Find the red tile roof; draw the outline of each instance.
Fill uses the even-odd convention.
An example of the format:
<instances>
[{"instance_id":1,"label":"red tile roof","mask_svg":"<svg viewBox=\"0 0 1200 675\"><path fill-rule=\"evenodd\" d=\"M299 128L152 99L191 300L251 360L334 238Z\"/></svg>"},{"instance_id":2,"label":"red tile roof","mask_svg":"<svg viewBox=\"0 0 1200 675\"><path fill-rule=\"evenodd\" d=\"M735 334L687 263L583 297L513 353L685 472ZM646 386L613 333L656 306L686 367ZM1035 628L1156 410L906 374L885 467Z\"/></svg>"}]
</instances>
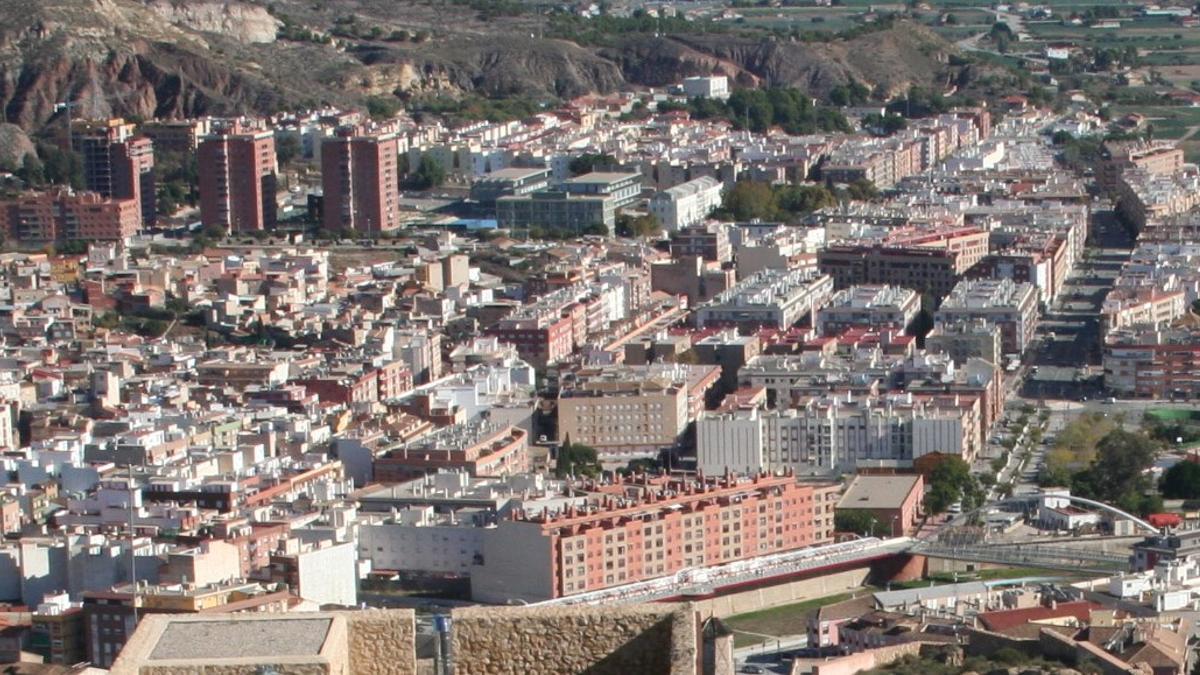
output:
<instances>
[{"instance_id":1,"label":"red tile roof","mask_svg":"<svg viewBox=\"0 0 1200 675\"><path fill-rule=\"evenodd\" d=\"M1102 608L1098 604L1085 601L1059 603L1056 607L1037 607L1009 610L993 611L980 614L978 618L985 628L992 631L1000 631L1029 622L1042 621L1070 617L1074 617L1082 623L1088 622L1092 610Z\"/></svg>"}]
</instances>

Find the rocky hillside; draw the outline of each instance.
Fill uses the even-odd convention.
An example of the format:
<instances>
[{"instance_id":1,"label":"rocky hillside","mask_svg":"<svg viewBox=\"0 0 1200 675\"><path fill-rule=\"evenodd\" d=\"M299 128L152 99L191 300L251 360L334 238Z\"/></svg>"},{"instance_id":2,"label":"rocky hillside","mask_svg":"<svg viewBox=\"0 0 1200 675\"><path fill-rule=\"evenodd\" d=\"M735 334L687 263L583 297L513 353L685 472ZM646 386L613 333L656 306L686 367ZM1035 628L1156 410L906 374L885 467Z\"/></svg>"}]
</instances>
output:
<instances>
[{"instance_id":1,"label":"rocky hillside","mask_svg":"<svg viewBox=\"0 0 1200 675\"><path fill-rule=\"evenodd\" d=\"M483 17L468 7L425 0L275 0L271 4L231 0L26 0L0 3L0 101L6 122L35 131L52 119L56 102L75 100L80 118L118 114L147 117L270 111L290 106L361 102L367 96L480 93L485 95L560 98L636 85L664 85L691 74L724 72L745 85L764 83L798 86L819 94L851 78L894 91L951 76L944 60L950 47L920 27L904 24L852 40L825 44L791 42L753 34L624 35L600 47L541 37L543 16Z\"/></svg>"}]
</instances>

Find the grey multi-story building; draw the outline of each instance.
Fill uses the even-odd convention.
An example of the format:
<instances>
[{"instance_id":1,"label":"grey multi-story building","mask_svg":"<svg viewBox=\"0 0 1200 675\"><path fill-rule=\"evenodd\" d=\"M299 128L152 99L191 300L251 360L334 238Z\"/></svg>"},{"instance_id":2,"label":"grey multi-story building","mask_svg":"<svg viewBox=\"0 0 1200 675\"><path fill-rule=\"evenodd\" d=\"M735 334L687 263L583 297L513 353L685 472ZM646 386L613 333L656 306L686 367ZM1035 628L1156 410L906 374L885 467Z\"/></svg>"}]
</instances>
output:
<instances>
[{"instance_id":1,"label":"grey multi-story building","mask_svg":"<svg viewBox=\"0 0 1200 675\"><path fill-rule=\"evenodd\" d=\"M521 229L536 227L559 230L581 231L591 226L602 225L611 230L615 225L615 216L617 208L617 200L611 196L573 194L560 191L543 191L524 196L502 196L495 202L499 227Z\"/></svg>"},{"instance_id":2,"label":"grey multi-story building","mask_svg":"<svg viewBox=\"0 0 1200 675\"><path fill-rule=\"evenodd\" d=\"M494 206L499 198L507 196L523 196L546 190L549 186L550 170L546 168L523 168L513 167L494 171L478 178L471 186L470 195L471 199L486 207Z\"/></svg>"}]
</instances>

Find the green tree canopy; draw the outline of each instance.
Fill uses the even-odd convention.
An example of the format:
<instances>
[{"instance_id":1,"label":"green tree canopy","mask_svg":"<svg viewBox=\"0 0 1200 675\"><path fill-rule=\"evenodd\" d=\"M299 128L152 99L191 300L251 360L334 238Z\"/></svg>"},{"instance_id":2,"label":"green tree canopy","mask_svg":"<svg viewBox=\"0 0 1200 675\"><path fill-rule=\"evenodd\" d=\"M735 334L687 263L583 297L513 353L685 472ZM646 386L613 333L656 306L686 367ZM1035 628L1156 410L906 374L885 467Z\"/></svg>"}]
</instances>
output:
<instances>
[{"instance_id":1,"label":"green tree canopy","mask_svg":"<svg viewBox=\"0 0 1200 675\"><path fill-rule=\"evenodd\" d=\"M931 513L943 513L952 503L959 502L964 510L973 509L983 501L983 493L974 477L970 473L970 464L958 457L948 457L937 465L930 476L929 489L925 501L926 510Z\"/></svg>"},{"instance_id":2,"label":"green tree canopy","mask_svg":"<svg viewBox=\"0 0 1200 675\"><path fill-rule=\"evenodd\" d=\"M739 181L725 193L722 208L736 220L745 221L754 219L771 220L777 216L779 209L777 195L770 185L763 182Z\"/></svg>"},{"instance_id":3,"label":"green tree canopy","mask_svg":"<svg viewBox=\"0 0 1200 675\"><path fill-rule=\"evenodd\" d=\"M602 469L599 462L597 450L587 445L570 443L569 436L559 448L555 465L555 475L561 479L573 475L578 477L583 476L595 477L600 475Z\"/></svg>"},{"instance_id":4,"label":"green tree canopy","mask_svg":"<svg viewBox=\"0 0 1200 675\"><path fill-rule=\"evenodd\" d=\"M444 184L446 177L445 169L434 158L427 154L423 154L416 169L410 177L408 183L413 189L424 190L434 188Z\"/></svg>"},{"instance_id":5,"label":"green tree canopy","mask_svg":"<svg viewBox=\"0 0 1200 675\"><path fill-rule=\"evenodd\" d=\"M1163 496L1168 499L1200 499L1200 464L1190 461L1180 461L1165 472L1160 485Z\"/></svg>"},{"instance_id":6,"label":"green tree canopy","mask_svg":"<svg viewBox=\"0 0 1200 675\"><path fill-rule=\"evenodd\" d=\"M594 171L599 167L611 166L616 164L616 159L612 155L605 153L587 153L574 158L568 163L568 170L573 176L577 176L589 173Z\"/></svg>"},{"instance_id":7,"label":"green tree canopy","mask_svg":"<svg viewBox=\"0 0 1200 675\"><path fill-rule=\"evenodd\" d=\"M866 536L884 536L888 534L886 526L879 522L877 518L869 512L861 510L838 510L835 515L835 529L839 532L862 534Z\"/></svg>"}]
</instances>

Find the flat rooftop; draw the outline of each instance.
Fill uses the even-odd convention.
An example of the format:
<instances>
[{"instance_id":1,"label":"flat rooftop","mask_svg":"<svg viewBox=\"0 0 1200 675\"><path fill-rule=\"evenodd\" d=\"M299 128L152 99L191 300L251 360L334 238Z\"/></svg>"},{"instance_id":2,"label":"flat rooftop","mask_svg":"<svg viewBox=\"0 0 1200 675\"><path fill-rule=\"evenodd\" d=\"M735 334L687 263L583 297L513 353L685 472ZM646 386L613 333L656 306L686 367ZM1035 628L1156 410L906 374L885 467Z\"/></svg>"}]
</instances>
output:
<instances>
[{"instance_id":1,"label":"flat rooftop","mask_svg":"<svg viewBox=\"0 0 1200 675\"><path fill-rule=\"evenodd\" d=\"M510 167L508 168L500 169L490 172L479 177L476 182L484 182L502 180L515 180L538 175L549 175L549 169L545 168L536 168Z\"/></svg>"},{"instance_id":2,"label":"flat rooftop","mask_svg":"<svg viewBox=\"0 0 1200 675\"><path fill-rule=\"evenodd\" d=\"M916 475L858 475L851 483L837 506L841 509L890 509L899 508L907 497L913 490L920 476Z\"/></svg>"},{"instance_id":3,"label":"flat rooftop","mask_svg":"<svg viewBox=\"0 0 1200 675\"><path fill-rule=\"evenodd\" d=\"M227 619L169 624L155 645L150 660L199 660L216 656L223 658L239 658L319 655L330 628L331 618L289 619L284 620L232 621Z\"/></svg>"},{"instance_id":4,"label":"flat rooftop","mask_svg":"<svg viewBox=\"0 0 1200 675\"><path fill-rule=\"evenodd\" d=\"M563 183L570 184L613 183L627 180L640 178L640 174L633 172L593 172L566 179Z\"/></svg>"}]
</instances>

